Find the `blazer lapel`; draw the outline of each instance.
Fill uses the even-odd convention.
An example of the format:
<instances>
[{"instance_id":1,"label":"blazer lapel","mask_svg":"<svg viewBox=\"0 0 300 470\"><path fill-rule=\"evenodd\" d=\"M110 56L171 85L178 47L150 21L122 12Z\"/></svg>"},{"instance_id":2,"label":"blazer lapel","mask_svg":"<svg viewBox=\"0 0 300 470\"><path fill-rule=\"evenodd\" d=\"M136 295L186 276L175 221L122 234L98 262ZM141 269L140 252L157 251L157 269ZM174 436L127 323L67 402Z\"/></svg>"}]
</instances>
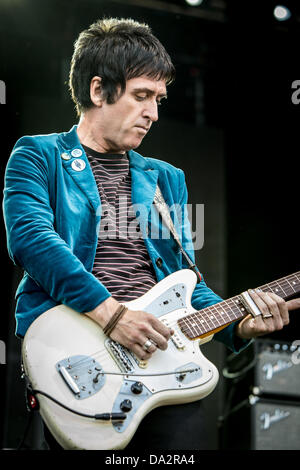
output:
<instances>
[{"instance_id":1,"label":"blazer lapel","mask_svg":"<svg viewBox=\"0 0 300 470\"><path fill-rule=\"evenodd\" d=\"M77 126L73 126L70 132L63 134L59 143L60 145L60 157L64 168L72 178L75 183L86 196L94 211L99 214L101 203L95 179L87 157L83 148L81 145L76 132Z\"/></svg>"},{"instance_id":2,"label":"blazer lapel","mask_svg":"<svg viewBox=\"0 0 300 470\"><path fill-rule=\"evenodd\" d=\"M143 234L147 239L148 227L148 221L153 218L150 210L153 202L158 179L159 172L149 167L146 160L136 152L130 151L129 154L131 177L131 201Z\"/></svg>"},{"instance_id":3,"label":"blazer lapel","mask_svg":"<svg viewBox=\"0 0 300 470\"><path fill-rule=\"evenodd\" d=\"M131 151L128 153L129 157L131 174L132 194L131 196L132 200L132 204L141 205L145 206L148 213L153 201L156 188L158 180L158 170L152 169L144 158L135 152Z\"/></svg>"},{"instance_id":4,"label":"blazer lapel","mask_svg":"<svg viewBox=\"0 0 300 470\"><path fill-rule=\"evenodd\" d=\"M83 148L80 143L77 133L77 124L69 132L62 134L59 143L60 156L64 168L72 178L75 183L86 196L95 212L99 214L99 209L101 205L100 197L94 176L87 157ZM130 164L132 187L131 201L135 209L140 211L142 219L148 220L148 215L153 201L158 179L159 172L149 167L147 160L137 153L133 151L128 152Z\"/></svg>"}]
</instances>

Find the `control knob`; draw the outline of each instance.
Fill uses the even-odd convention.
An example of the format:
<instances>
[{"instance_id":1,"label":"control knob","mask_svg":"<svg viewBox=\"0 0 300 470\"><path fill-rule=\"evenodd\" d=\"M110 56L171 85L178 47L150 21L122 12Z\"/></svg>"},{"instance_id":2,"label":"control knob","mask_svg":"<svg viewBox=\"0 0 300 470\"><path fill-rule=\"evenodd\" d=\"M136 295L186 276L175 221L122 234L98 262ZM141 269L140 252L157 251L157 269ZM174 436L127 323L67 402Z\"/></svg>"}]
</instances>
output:
<instances>
[{"instance_id":1,"label":"control knob","mask_svg":"<svg viewBox=\"0 0 300 470\"><path fill-rule=\"evenodd\" d=\"M131 387L131 389L132 393L137 394L138 394L142 393L143 389L143 384L140 382L134 382Z\"/></svg>"},{"instance_id":2,"label":"control knob","mask_svg":"<svg viewBox=\"0 0 300 470\"><path fill-rule=\"evenodd\" d=\"M123 400L120 404L120 409L124 412L129 412L132 408L132 402L128 399Z\"/></svg>"}]
</instances>

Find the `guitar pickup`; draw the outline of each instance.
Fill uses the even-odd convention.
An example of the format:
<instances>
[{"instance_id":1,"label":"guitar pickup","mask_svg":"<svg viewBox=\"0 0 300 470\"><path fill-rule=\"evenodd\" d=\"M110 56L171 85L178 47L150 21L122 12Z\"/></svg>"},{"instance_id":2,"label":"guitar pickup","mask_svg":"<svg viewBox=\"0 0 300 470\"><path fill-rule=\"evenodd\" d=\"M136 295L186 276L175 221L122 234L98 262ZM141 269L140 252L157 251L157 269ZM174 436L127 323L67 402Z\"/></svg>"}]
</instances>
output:
<instances>
[{"instance_id":1,"label":"guitar pickup","mask_svg":"<svg viewBox=\"0 0 300 470\"><path fill-rule=\"evenodd\" d=\"M170 338L173 343L178 350L183 351L185 348L185 346L181 338L174 328L172 328L174 330L174 334ZM162 319L161 321L169 328L171 328L168 322L166 319Z\"/></svg>"}]
</instances>

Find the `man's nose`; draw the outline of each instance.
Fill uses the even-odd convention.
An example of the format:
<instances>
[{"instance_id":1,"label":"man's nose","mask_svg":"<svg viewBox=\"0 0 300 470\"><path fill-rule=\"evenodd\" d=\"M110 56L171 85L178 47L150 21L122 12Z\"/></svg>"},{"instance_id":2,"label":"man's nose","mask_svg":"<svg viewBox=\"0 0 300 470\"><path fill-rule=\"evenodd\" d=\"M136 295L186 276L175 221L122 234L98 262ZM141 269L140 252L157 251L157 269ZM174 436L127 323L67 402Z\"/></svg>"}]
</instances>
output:
<instances>
[{"instance_id":1,"label":"man's nose","mask_svg":"<svg viewBox=\"0 0 300 470\"><path fill-rule=\"evenodd\" d=\"M151 120L151 122L154 122L158 120L158 105L155 99L154 101L152 101L148 102L147 107L145 108L143 116Z\"/></svg>"}]
</instances>

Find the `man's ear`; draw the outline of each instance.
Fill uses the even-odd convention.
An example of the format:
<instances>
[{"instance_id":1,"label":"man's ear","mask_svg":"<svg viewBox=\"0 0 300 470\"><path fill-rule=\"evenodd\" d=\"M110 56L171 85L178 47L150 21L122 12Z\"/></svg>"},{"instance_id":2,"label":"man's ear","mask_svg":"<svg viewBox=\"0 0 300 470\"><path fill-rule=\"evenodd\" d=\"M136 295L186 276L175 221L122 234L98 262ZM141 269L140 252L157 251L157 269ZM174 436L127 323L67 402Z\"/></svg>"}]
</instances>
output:
<instances>
[{"instance_id":1,"label":"man's ear","mask_svg":"<svg viewBox=\"0 0 300 470\"><path fill-rule=\"evenodd\" d=\"M97 76L95 76L91 79L90 86L90 98L93 104L98 107L101 107L103 102L103 98L101 81L101 77Z\"/></svg>"}]
</instances>

